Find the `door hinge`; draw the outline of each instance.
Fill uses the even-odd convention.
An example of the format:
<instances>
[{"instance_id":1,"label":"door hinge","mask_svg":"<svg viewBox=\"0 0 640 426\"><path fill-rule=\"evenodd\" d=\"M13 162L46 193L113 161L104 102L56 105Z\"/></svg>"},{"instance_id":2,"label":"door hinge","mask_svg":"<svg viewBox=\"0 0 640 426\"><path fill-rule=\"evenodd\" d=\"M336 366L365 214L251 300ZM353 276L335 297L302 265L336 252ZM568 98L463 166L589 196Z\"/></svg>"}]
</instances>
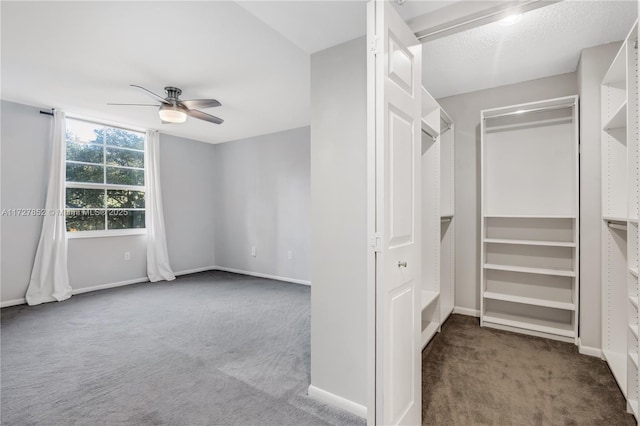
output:
<instances>
[{"instance_id":1,"label":"door hinge","mask_svg":"<svg viewBox=\"0 0 640 426\"><path fill-rule=\"evenodd\" d=\"M370 40L369 45L369 50L375 55L381 53L381 39L379 36L375 36Z\"/></svg>"},{"instance_id":2,"label":"door hinge","mask_svg":"<svg viewBox=\"0 0 640 426\"><path fill-rule=\"evenodd\" d=\"M371 239L370 245L374 250L374 252L378 253L382 251L382 238L380 234L376 233Z\"/></svg>"}]
</instances>

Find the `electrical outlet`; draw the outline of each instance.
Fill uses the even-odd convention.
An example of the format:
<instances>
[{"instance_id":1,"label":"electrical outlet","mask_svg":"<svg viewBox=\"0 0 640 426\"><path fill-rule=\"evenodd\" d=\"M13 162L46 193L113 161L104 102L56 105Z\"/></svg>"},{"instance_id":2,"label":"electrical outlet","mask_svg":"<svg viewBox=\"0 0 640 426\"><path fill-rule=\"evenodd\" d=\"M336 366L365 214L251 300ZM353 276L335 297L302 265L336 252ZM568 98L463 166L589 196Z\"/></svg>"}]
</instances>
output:
<instances>
[{"instance_id":1,"label":"electrical outlet","mask_svg":"<svg viewBox=\"0 0 640 426\"><path fill-rule=\"evenodd\" d=\"M257 247L253 246L251 248L251 255L252 257L256 257L257 255Z\"/></svg>"},{"instance_id":2,"label":"electrical outlet","mask_svg":"<svg viewBox=\"0 0 640 426\"><path fill-rule=\"evenodd\" d=\"M287 258L288 260L292 260L293 256L293 254L291 250L290 249L287 253Z\"/></svg>"},{"instance_id":3,"label":"electrical outlet","mask_svg":"<svg viewBox=\"0 0 640 426\"><path fill-rule=\"evenodd\" d=\"M130 261L131 259L131 253L129 252L124 252L124 260L126 261Z\"/></svg>"}]
</instances>

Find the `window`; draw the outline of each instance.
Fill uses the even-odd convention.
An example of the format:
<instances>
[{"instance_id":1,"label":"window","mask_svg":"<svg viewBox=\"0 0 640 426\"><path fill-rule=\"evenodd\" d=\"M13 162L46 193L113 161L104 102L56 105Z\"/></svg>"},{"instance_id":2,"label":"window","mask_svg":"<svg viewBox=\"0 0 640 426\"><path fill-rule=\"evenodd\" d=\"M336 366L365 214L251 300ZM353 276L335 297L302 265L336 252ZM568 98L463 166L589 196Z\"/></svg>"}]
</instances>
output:
<instances>
[{"instance_id":1,"label":"window","mask_svg":"<svg viewBox=\"0 0 640 426\"><path fill-rule=\"evenodd\" d=\"M104 125L81 120L67 118L66 124L66 227L68 232L127 230L145 228L144 133Z\"/></svg>"}]
</instances>

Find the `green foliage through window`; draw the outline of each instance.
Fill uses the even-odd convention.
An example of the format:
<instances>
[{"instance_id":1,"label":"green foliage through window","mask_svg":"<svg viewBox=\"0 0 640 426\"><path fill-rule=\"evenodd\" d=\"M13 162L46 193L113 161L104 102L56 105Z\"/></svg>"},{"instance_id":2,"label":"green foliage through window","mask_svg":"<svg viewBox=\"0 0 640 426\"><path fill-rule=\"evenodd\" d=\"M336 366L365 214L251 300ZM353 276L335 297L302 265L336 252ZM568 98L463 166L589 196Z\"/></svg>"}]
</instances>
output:
<instances>
[{"instance_id":1,"label":"green foliage through window","mask_svg":"<svg viewBox=\"0 0 640 426\"><path fill-rule=\"evenodd\" d=\"M145 228L144 155L144 133L106 126L81 120L67 119L66 168L66 215L67 231L93 231L97 230Z\"/></svg>"}]
</instances>

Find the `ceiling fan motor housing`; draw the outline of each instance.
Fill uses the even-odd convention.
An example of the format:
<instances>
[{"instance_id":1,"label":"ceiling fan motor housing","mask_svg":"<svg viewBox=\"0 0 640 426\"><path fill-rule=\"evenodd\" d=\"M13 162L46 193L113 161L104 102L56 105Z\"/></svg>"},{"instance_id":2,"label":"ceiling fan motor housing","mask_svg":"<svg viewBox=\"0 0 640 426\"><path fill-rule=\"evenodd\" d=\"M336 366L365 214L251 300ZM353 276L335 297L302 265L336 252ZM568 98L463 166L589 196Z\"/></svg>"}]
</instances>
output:
<instances>
[{"instance_id":1,"label":"ceiling fan motor housing","mask_svg":"<svg viewBox=\"0 0 640 426\"><path fill-rule=\"evenodd\" d=\"M167 99L170 100L175 101L179 101L178 97L182 94L182 90L178 88L170 86L168 86L164 88L164 89L167 95Z\"/></svg>"}]
</instances>

